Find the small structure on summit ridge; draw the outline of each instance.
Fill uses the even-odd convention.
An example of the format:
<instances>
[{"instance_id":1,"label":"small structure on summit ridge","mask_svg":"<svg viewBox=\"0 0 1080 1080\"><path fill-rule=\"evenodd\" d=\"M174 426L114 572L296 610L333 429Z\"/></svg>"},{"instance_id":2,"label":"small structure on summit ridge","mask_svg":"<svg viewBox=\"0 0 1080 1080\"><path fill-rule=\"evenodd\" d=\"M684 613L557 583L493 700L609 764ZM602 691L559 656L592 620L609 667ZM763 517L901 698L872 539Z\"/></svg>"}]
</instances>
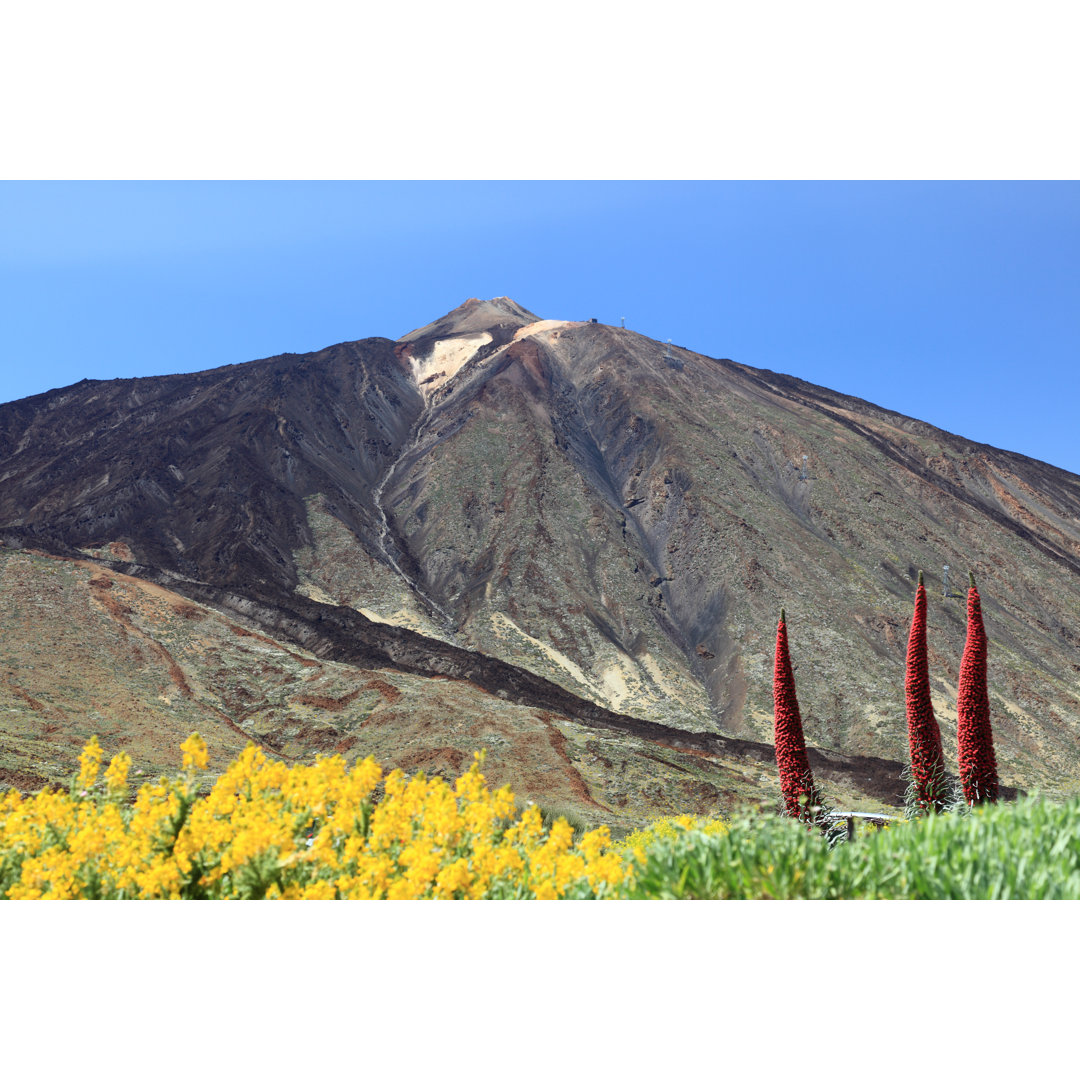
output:
<instances>
[{"instance_id":1,"label":"small structure on summit ridge","mask_svg":"<svg viewBox=\"0 0 1080 1080\"><path fill-rule=\"evenodd\" d=\"M683 371L684 363L681 357L677 357L672 354L672 350L671 339L668 339L664 359L667 366L676 371Z\"/></svg>"}]
</instances>

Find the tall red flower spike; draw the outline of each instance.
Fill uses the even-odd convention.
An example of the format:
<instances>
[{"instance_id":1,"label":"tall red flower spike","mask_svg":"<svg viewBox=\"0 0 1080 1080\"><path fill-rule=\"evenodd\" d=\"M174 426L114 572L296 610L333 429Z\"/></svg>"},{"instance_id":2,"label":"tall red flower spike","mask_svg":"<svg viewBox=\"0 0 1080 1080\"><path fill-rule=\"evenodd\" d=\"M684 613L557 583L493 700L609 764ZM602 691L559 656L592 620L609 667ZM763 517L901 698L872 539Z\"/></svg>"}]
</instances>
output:
<instances>
[{"instance_id":1,"label":"tall red flower spike","mask_svg":"<svg viewBox=\"0 0 1080 1080\"><path fill-rule=\"evenodd\" d=\"M969 805L996 801L998 796L998 781L996 761L993 745L987 684L987 638L983 624L980 600L973 574L969 574L967 639L960 667L957 708L959 773L965 799Z\"/></svg>"},{"instance_id":2,"label":"tall red flower spike","mask_svg":"<svg viewBox=\"0 0 1080 1080\"><path fill-rule=\"evenodd\" d=\"M945 782L945 765L940 730L934 713L930 692L926 639L927 601L922 574L920 570L908 645L905 684L906 707L912 777L914 782L916 803L921 812L943 810L946 801Z\"/></svg>"},{"instance_id":3,"label":"tall red flower spike","mask_svg":"<svg viewBox=\"0 0 1080 1080\"><path fill-rule=\"evenodd\" d=\"M785 613L782 609L777 632L774 675L774 733L775 749L786 813L807 822L815 816L813 807L819 803L808 760L788 647Z\"/></svg>"}]
</instances>

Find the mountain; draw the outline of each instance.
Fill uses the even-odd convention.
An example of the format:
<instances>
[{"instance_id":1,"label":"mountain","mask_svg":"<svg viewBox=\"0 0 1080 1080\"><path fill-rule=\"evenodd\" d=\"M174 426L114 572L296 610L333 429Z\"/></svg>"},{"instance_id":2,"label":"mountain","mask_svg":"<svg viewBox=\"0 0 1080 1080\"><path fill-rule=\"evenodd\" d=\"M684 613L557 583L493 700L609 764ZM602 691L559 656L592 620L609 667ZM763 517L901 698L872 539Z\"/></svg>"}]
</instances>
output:
<instances>
[{"instance_id":1,"label":"mountain","mask_svg":"<svg viewBox=\"0 0 1080 1080\"><path fill-rule=\"evenodd\" d=\"M771 739L772 652L778 608L785 605L811 760L834 800L853 809L898 805L907 750L903 703L904 648L919 568L931 589L929 636L934 704L955 764L955 691L964 635L966 570L977 573L990 641L990 686L997 754L1004 784L1059 793L1072 788L1080 723L1080 477L791 377L693 353L602 323L542 319L506 297L471 301L399 339L373 338L191 374L81 384L0 406L0 607L0 770L24 787L59 774L94 730L107 747L135 747L148 768L163 768L179 737L197 725L225 756L251 737L286 758L330 750L450 774L484 745L488 775L534 800L619 826L678 809L707 810L776 795Z\"/></svg>"}]
</instances>

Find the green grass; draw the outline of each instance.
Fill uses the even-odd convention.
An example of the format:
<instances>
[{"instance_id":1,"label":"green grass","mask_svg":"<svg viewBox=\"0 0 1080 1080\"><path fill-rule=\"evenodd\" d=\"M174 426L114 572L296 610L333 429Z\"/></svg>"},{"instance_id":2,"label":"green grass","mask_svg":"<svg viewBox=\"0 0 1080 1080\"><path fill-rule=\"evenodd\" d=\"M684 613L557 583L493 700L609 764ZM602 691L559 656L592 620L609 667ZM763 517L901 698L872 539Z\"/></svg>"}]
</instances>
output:
<instances>
[{"instance_id":1,"label":"green grass","mask_svg":"<svg viewBox=\"0 0 1080 1080\"><path fill-rule=\"evenodd\" d=\"M855 840L829 849L819 834L792 821L758 814L734 818L727 832L710 835L694 829L678 830L674 836L658 838L647 847L631 896L638 898L742 899L1080 899L1080 798L1057 804L1030 797L1019 802L904 822L877 832L861 831Z\"/></svg>"},{"instance_id":2,"label":"green grass","mask_svg":"<svg viewBox=\"0 0 1080 1080\"><path fill-rule=\"evenodd\" d=\"M571 809L557 809L540 805L539 808L544 829L549 829L560 818L565 819L573 831L573 842L576 844L591 826L581 817Z\"/></svg>"}]
</instances>

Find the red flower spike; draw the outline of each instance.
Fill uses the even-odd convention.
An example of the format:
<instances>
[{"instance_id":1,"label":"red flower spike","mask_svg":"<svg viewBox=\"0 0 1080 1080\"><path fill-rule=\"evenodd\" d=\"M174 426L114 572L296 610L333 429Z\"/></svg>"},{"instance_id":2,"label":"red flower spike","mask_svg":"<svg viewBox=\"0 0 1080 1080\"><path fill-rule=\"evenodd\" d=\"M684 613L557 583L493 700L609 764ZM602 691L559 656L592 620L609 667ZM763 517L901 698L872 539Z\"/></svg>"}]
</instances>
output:
<instances>
[{"instance_id":1,"label":"red flower spike","mask_svg":"<svg viewBox=\"0 0 1080 1080\"><path fill-rule=\"evenodd\" d=\"M782 610L777 632L774 675L774 733L775 749L786 813L790 816L806 821L813 820L814 806L820 803L809 766L788 647L785 614Z\"/></svg>"},{"instance_id":2,"label":"red flower spike","mask_svg":"<svg viewBox=\"0 0 1080 1080\"><path fill-rule=\"evenodd\" d=\"M960 778L965 798L969 805L984 802L995 802L998 797L998 778L992 735L987 684L987 638L983 624L980 600L973 575L969 575L967 639L960 667L957 708L958 718L958 753Z\"/></svg>"},{"instance_id":3,"label":"red flower spike","mask_svg":"<svg viewBox=\"0 0 1080 1080\"><path fill-rule=\"evenodd\" d=\"M920 571L908 644L905 685L906 710L912 775L915 787L915 797L919 810L924 813L930 810L941 811L946 803L945 778L945 765L940 730L934 713L930 692L926 639L926 618L927 606L926 593Z\"/></svg>"}]
</instances>

